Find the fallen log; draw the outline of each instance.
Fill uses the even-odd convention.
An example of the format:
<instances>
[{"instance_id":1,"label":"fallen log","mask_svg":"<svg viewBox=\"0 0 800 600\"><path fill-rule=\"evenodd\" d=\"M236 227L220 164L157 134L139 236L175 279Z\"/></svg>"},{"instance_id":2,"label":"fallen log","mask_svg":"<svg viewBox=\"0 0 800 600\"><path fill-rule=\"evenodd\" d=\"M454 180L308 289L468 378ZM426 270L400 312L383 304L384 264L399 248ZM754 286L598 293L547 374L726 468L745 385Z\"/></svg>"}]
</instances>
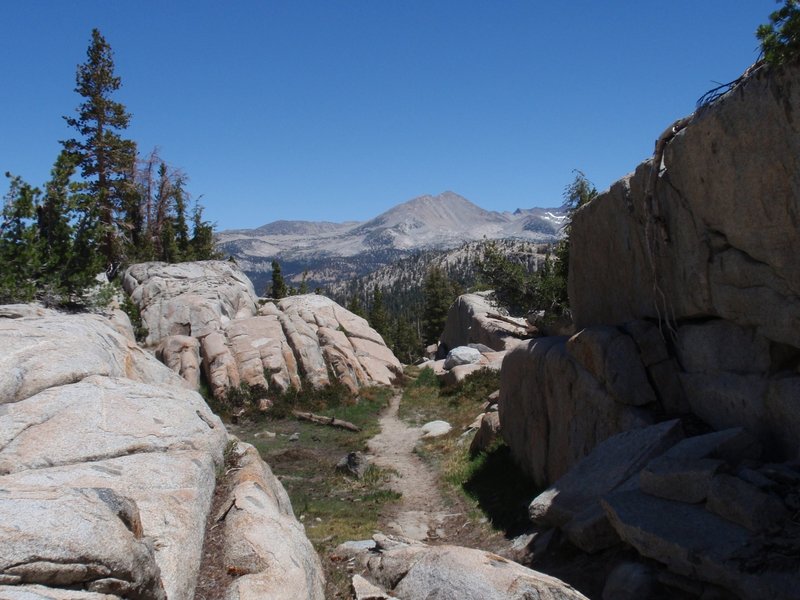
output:
<instances>
[{"instance_id":1,"label":"fallen log","mask_svg":"<svg viewBox=\"0 0 800 600\"><path fill-rule=\"evenodd\" d=\"M359 432L362 430L359 427L347 421L341 420L334 417L330 417L318 415L309 412L297 411L295 410L291 412L296 418L322 425L326 425L340 428L355 432Z\"/></svg>"},{"instance_id":2,"label":"fallen log","mask_svg":"<svg viewBox=\"0 0 800 600\"><path fill-rule=\"evenodd\" d=\"M530 324L521 322L513 318L502 315L497 313L487 312L485 317L492 319L500 321L515 326L519 328L525 332L525 334L529 334L535 332L536 328ZM518 334L520 332L514 332Z\"/></svg>"}]
</instances>

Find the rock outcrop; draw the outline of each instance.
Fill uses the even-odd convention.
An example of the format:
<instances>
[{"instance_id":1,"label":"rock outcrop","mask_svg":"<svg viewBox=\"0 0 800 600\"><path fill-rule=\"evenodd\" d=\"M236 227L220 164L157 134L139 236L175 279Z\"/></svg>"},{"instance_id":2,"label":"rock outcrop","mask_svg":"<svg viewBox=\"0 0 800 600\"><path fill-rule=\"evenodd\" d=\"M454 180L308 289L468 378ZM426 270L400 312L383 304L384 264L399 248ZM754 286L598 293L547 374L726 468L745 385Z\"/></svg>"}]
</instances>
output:
<instances>
[{"instance_id":1,"label":"rock outcrop","mask_svg":"<svg viewBox=\"0 0 800 600\"><path fill-rule=\"evenodd\" d=\"M795 457L800 426L800 372L800 270L796 267L800 248L800 125L794 116L800 104L800 66L796 64L775 68L763 67L712 104L699 110L665 147L663 166L650 198L648 187L652 165L649 160L577 212L572 222L570 258L570 301L577 326L620 325L635 320L670 320L662 329L675 342L681 381L692 411L717 429L740 425L759 436L776 458Z\"/></svg>"},{"instance_id":2,"label":"rock outcrop","mask_svg":"<svg viewBox=\"0 0 800 600\"><path fill-rule=\"evenodd\" d=\"M519 464L539 486L546 486L564 474L599 443L617 433L651 424L654 419L653 414L641 405L656 404L656 397L644 374L644 368L638 356L619 351L633 343L629 337L620 332L603 329L581 332L572 338L554 337L534 339L511 350L503 361L498 409L503 437ZM612 368L610 357L623 353L628 358L627 369ZM626 341L609 342L609 338Z\"/></svg>"},{"instance_id":3,"label":"rock outcrop","mask_svg":"<svg viewBox=\"0 0 800 600\"><path fill-rule=\"evenodd\" d=\"M800 471L759 462L761 445L740 427L686 438L678 420L674 420L612 436L598 446L530 504L531 519L540 526L559 527L569 540L583 551L594 553L624 542L661 566L661 581L669 582L684 576L700 582L700 592L707 586L722 588L724 597L793 599L800 588L800 577L794 557L800 549L800 528L790 517L800 506L797 484L800 480Z\"/></svg>"},{"instance_id":4,"label":"rock outcrop","mask_svg":"<svg viewBox=\"0 0 800 600\"><path fill-rule=\"evenodd\" d=\"M5 307L5 314L28 315L32 317L0 318L0 404L20 401L50 388L78 382L92 375L98 375L172 386L185 387L184 381L167 370L155 359L136 345L132 332L127 336L112 328L108 319L97 315L71 316L40 308L23 312Z\"/></svg>"},{"instance_id":5,"label":"rock outcrop","mask_svg":"<svg viewBox=\"0 0 800 600\"><path fill-rule=\"evenodd\" d=\"M449 351L457 347L472 344L481 344L495 351L506 351L517 345L521 339L529 337L524 319L519 319L519 325L514 325L511 321L494 318L489 315L498 315L499 309L491 298L492 292L478 292L459 296L448 312L444 330L440 337L437 358L444 358Z\"/></svg>"},{"instance_id":6,"label":"rock outcrop","mask_svg":"<svg viewBox=\"0 0 800 600\"><path fill-rule=\"evenodd\" d=\"M226 592L225 600L246 600L262 598L324 600L324 582L320 561L305 534L304 528L295 518L290 501L283 487L260 457L256 448L238 441L232 450L236 466L226 499L223 503L219 520L224 522L225 534L223 553L224 564L238 575Z\"/></svg>"},{"instance_id":7,"label":"rock outcrop","mask_svg":"<svg viewBox=\"0 0 800 600\"><path fill-rule=\"evenodd\" d=\"M366 321L323 296L310 294L285 298L276 303L259 301L248 278L232 263L215 261L169 265L164 263L145 263L131 266L124 274L123 285L139 308L148 333L146 343L157 348L159 358L197 388L199 381L198 364L203 371L215 396L224 397L228 390L244 384L282 391L307 384L319 388L331 383L331 375L355 392L362 386L376 384L389 385L402 371L402 365L386 346L382 338Z\"/></svg>"},{"instance_id":8,"label":"rock outcrop","mask_svg":"<svg viewBox=\"0 0 800 600\"><path fill-rule=\"evenodd\" d=\"M375 542L370 549L356 553L356 562L360 564L368 581L366 586L362 576L357 574L353 586L368 588L372 598L391 597L412 599L423 598L457 598L465 600L515 600L521 598L537 598L543 600L587 600L584 596L560 580L527 568L494 554L480 550L449 545L431 546L418 542L388 538L382 535L375 535Z\"/></svg>"},{"instance_id":9,"label":"rock outcrop","mask_svg":"<svg viewBox=\"0 0 800 600\"><path fill-rule=\"evenodd\" d=\"M541 485L550 487L531 504L531 517L542 527L558 527L567 539L586 552L596 552L622 542L663 567L658 582L680 587L695 597L705 594L744 599L796 597L799 586L797 567L800 532L790 516L798 511L800 415L800 252L800 126L795 118L800 102L800 64L776 68L762 67L669 133L661 165L648 161L576 212L571 227L569 296L578 333L569 337L542 337L509 351L503 363L499 407L502 434L518 463Z\"/></svg>"},{"instance_id":10,"label":"rock outcrop","mask_svg":"<svg viewBox=\"0 0 800 600\"><path fill-rule=\"evenodd\" d=\"M95 315L65 315L42 309L25 310L3 307L0 324L0 510L0 598L91 598L192 599L203 549L205 524L226 449L233 441L197 392L187 389L186 381L141 349L108 319ZM258 490L236 489L236 510L227 511L226 523L251 503L261 509L252 511L246 525L231 529L230 543L243 539L244 530L256 529L282 546L280 558L271 563L275 547L255 548L250 556L261 556L261 570L278 590L288 588L309 590L303 597L322 598L321 571L315 553L292 514L284 491L257 456L251 456L249 469L263 472L249 480ZM236 598L263 597L241 592Z\"/></svg>"}]
</instances>

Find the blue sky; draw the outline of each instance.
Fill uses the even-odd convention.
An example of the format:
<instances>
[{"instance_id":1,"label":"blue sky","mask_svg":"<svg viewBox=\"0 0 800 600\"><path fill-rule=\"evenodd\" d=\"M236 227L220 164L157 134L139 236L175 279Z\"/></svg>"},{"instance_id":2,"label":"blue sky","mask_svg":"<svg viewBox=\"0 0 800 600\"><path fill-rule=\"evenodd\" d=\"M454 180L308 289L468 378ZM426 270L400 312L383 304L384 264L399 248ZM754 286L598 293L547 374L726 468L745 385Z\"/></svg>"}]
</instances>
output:
<instances>
[{"instance_id":1,"label":"blue sky","mask_svg":"<svg viewBox=\"0 0 800 600\"><path fill-rule=\"evenodd\" d=\"M61 117L73 114L80 99L74 92L76 65L84 61L92 27L98 27L112 47L123 86L116 96L134 116L127 134L145 153L158 146L164 159L188 173L190 192L206 206L206 216L221 229L258 226L277 219L364 220L414 196L451 190L490 210L560 205L563 188L580 168L602 190L650 155L655 139L670 122L693 111L696 99L717 83L733 80L758 57L754 29L778 6L773 0L658 0L545 2L513 0L208 1L0 0L3 27L0 36L0 172L10 171L37 185L45 181L62 139L73 136Z\"/></svg>"}]
</instances>

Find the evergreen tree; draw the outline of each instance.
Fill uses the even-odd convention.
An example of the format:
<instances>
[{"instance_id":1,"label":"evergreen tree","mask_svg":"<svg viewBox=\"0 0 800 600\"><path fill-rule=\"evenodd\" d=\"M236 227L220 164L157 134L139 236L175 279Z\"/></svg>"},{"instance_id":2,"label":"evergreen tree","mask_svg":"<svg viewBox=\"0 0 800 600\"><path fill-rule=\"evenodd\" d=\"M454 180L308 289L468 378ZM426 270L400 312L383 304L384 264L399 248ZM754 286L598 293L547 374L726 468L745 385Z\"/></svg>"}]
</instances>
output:
<instances>
[{"instance_id":1,"label":"evergreen tree","mask_svg":"<svg viewBox=\"0 0 800 600\"><path fill-rule=\"evenodd\" d=\"M186 216L186 193L184 189L185 180L180 174L175 183L173 192L174 212L174 236L179 258L180 261L191 260L190 243L189 231Z\"/></svg>"},{"instance_id":2,"label":"evergreen tree","mask_svg":"<svg viewBox=\"0 0 800 600\"><path fill-rule=\"evenodd\" d=\"M112 274L116 270L123 253L118 233L120 217L126 195L131 184L130 176L133 172L136 151L134 142L122 138L120 133L128 127L130 116L123 104L112 100L111 95L121 87L121 79L115 75L112 50L98 30L94 28L86 62L78 66L75 91L85 100L77 107L77 117L65 117L67 124L78 132L81 137L62 141L64 149L75 155L83 177L88 185L87 199L92 205L82 207L85 217L91 215L97 219L97 226L87 228L84 233L92 228L100 237L98 243L100 252Z\"/></svg>"},{"instance_id":3,"label":"evergreen tree","mask_svg":"<svg viewBox=\"0 0 800 600\"><path fill-rule=\"evenodd\" d=\"M73 273L72 269L75 263L73 244L76 194L80 189L80 184L72 182L76 167L76 157L62 150L51 171L51 180L46 184L44 196L41 203L36 210L36 220L38 231L41 259L41 271L39 279L39 287L46 288L53 301L58 297L69 297L83 287L80 283L91 280L96 273Z\"/></svg>"},{"instance_id":4,"label":"evergreen tree","mask_svg":"<svg viewBox=\"0 0 800 600\"><path fill-rule=\"evenodd\" d=\"M309 293L309 288L307 280L308 275L308 271L304 271L302 275L301 283L298 291L301 295Z\"/></svg>"},{"instance_id":5,"label":"evergreen tree","mask_svg":"<svg viewBox=\"0 0 800 600\"><path fill-rule=\"evenodd\" d=\"M10 189L5 197L0 226L0 259L2 266L0 273L0 302L27 302L34 298L41 259L40 247L37 229L34 220L41 193L39 189L31 186L17 176L5 173L10 180Z\"/></svg>"},{"instance_id":6,"label":"evergreen tree","mask_svg":"<svg viewBox=\"0 0 800 600\"><path fill-rule=\"evenodd\" d=\"M181 258L177 243L173 226L171 219L166 219L161 228L160 260L169 263L180 262Z\"/></svg>"},{"instance_id":7,"label":"evergreen tree","mask_svg":"<svg viewBox=\"0 0 800 600\"><path fill-rule=\"evenodd\" d=\"M401 317L394 320L392 330L392 349L396 357L405 364L410 364L422 354L422 342L417 330L407 319Z\"/></svg>"},{"instance_id":8,"label":"evergreen tree","mask_svg":"<svg viewBox=\"0 0 800 600\"><path fill-rule=\"evenodd\" d=\"M583 172L579 170L574 170L575 177L572 183L566 186L563 194L564 206L568 216L564 225L564 238L557 244L555 252L556 261L550 270L551 274L550 280L543 283L549 288L549 295L545 299L543 308L547 310L549 300L551 310L561 313L567 311L569 302L568 294L569 258L571 227L571 221L576 211L583 206L597 197L598 192L593 183L589 181Z\"/></svg>"},{"instance_id":9,"label":"evergreen tree","mask_svg":"<svg viewBox=\"0 0 800 600\"><path fill-rule=\"evenodd\" d=\"M455 298L453 286L443 271L437 267L432 267L427 273L423 287L423 298L424 304L422 322L422 335L424 343L428 345L436 342L443 331L449 309Z\"/></svg>"},{"instance_id":10,"label":"evergreen tree","mask_svg":"<svg viewBox=\"0 0 800 600\"><path fill-rule=\"evenodd\" d=\"M283 278L280 265L277 260L273 260L271 265L272 267L271 290L270 297L276 299L280 299L287 296L288 292L286 284Z\"/></svg>"},{"instance_id":11,"label":"evergreen tree","mask_svg":"<svg viewBox=\"0 0 800 600\"><path fill-rule=\"evenodd\" d=\"M389 317L384 303L382 291L376 286L373 292L372 301L368 315L368 321L371 327L377 331L384 339L387 346L391 346L391 333Z\"/></svg>"},{"instance_id":12,"label":"evergreen tree","mask_svg":"<svg viewBox=\"0 0 800 600\"><path fill-rule=\"evenodd\" d=\"M219 259L220 255L215 249L213 236L214 234L214 228L212 224L202 219L203 207L196 202L193 215L193 232L192 237L189 243L191 258L188 260L206 260Z\"/></svg>"},{"instance_id":13,"label":"evergreen tree","mask_svg":"<svg viewBox=\"0 0 800 600\"><path fill-rule=\"evenodd\" d=\"M365 317L365 313L358 294L353 294L350 298L348 302L346 307L349 311L358 316Z\"/></svg>"},{"instance_id":14,"label":"evergreen tree","mask_svg":"<svg viewBox=\"0 0 800 600\"><path fill-rule=\"evenodd\" d=\"M800 56L800 0L784 0L783 6L769 15L770 23L760 25L757 30L756 35L761 43L762 52L766 61L772 64L779 64L795 60Z\"/></svg>"},{"instance_id":15,"label":"evergreen tree","mask_svg":"<svg viewBox=\"0 0 800 600\"><path fill-rule=\"evenodd\" d=\"M480 266L481 274L492 290L498 303L506 308L513 314L521 314L530 309L536 304L535 297L535 276L526 269L524 265L511 259L497 249L496 245L492 242L486 245L484 256Z\"/></svg>"}]
</instances>

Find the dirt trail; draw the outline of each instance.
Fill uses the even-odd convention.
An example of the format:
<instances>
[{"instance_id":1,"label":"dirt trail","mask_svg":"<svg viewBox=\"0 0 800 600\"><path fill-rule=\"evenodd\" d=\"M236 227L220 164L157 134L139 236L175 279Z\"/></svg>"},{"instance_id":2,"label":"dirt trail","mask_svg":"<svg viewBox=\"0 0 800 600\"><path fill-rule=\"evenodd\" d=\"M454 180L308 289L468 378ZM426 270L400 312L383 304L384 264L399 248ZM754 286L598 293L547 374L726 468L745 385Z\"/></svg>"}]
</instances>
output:
<instances>
[{"instance_id":1,"label":"dirt trail","mask_svg":"<svg viewBox=\"0 0 800 600\"><path fill-rule=\"evenodd\" d=\"M391 400L389 407L380 419L381 432L366 443L374 464L386 468L393 469L396 473L390 481L391 488L403 495L399 504L394 506L391 512L381 519L388 532L423 541L444 537L444 524L447 519L458 517L463 514L448 512L438 486L436 474L413 451L422 434L420 428L409 426L397 417L401 396L398 392Z\"/></svg>"}]
</instances>

